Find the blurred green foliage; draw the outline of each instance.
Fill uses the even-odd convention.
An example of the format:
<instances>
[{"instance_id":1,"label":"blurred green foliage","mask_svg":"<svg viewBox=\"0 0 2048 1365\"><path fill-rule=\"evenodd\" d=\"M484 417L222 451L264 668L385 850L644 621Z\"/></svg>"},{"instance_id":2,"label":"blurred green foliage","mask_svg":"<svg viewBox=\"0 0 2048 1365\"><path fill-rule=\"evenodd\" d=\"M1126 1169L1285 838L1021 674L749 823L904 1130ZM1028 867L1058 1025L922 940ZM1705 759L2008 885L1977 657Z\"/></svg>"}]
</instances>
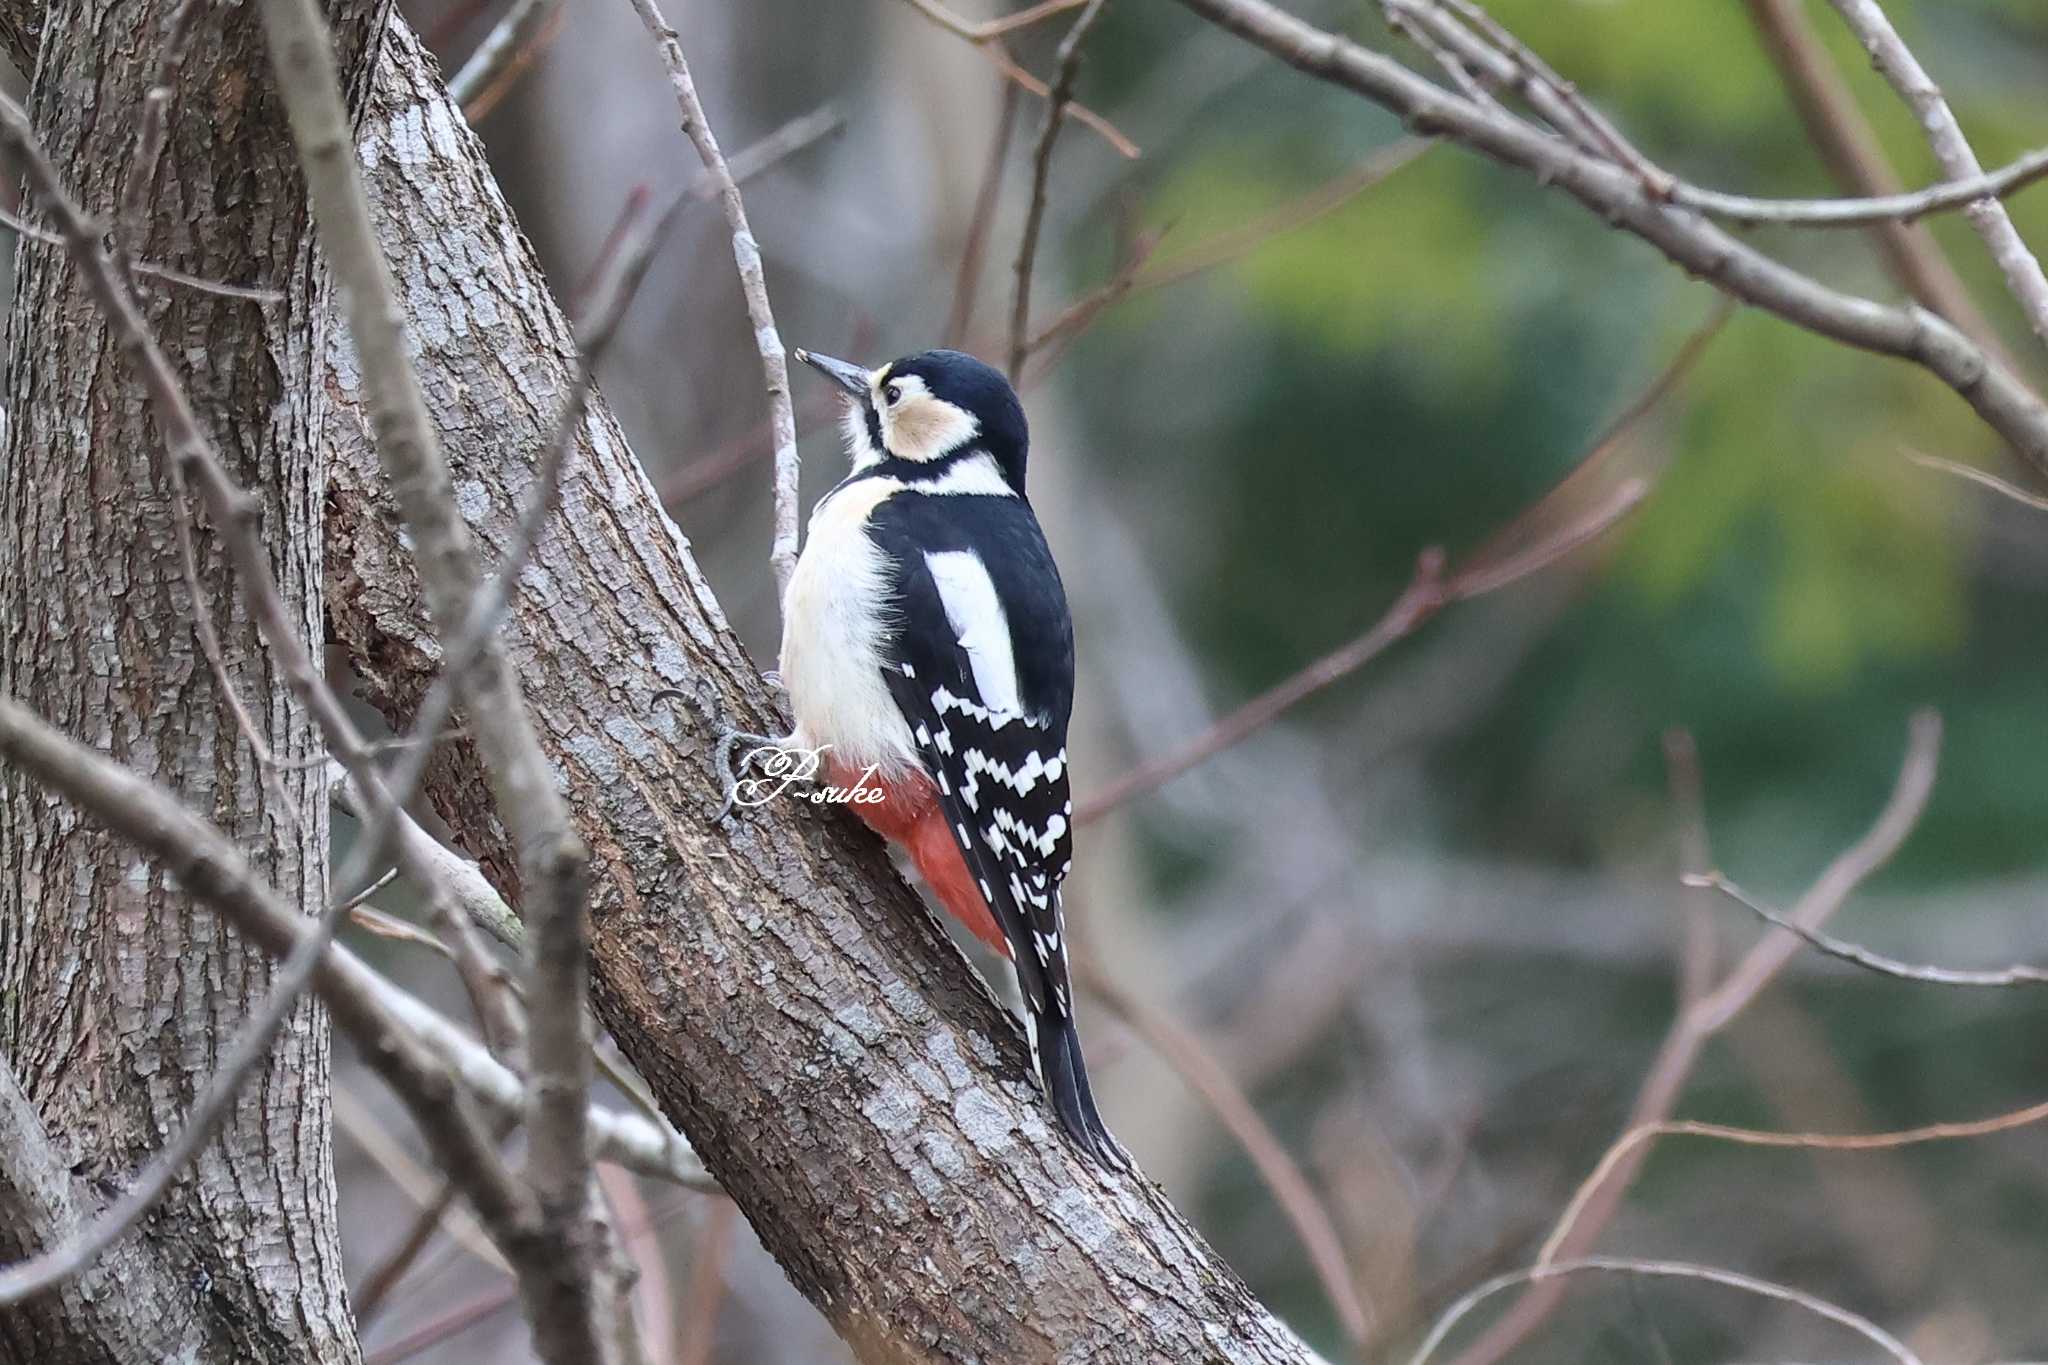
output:
<instances>
[{"instance_id":1,"label":"blurred green foliage","mask_svg":"<svg viewBox=\"0 0 2048 1365\"><path fill-rule=\"evenodd\" d=\"M2048 796L2048 712L2037 662L2048 658L2048 614L2038 609L2048 523L1905 459L1908 447L2013 472L1995 440L1952 393L1909 366L1853 352L1754 311L1737 315L1638 438L1658 471L1655 495L1607 545L1593 577L1469 727L1432 751L1458 847L1578 864L1615 854L1614 834L1660 837L1661 826L1624 813L1663 807L1660 731L1682 723L1699 736L1717 844L1759 874L1792 879L1815 870L1882 802L1913 707L1940 706L1951 736L1933 810L1901 861L1902 885L2038 869ZM1152 510L1148 541L1227 697L1250 694L1365 627L1399 588L1422 546L1472 547L1561 477L1713 307L1712 292L1559 195L1456 147L1441 147L1335 211L1191 282L1135 298L1099 328L1070 372L1111 479ZM1605 108L1657 160L1703 185L1766 195L1834 194L1741 5L1725 0L1502 0L1492 11ZM1168 228L1159 259L1314 188L1399 134L1391 118L1285 70L1257 70L1217 90L1167 146L1149 148L1143 219ZM2036 4L1943 2L1887 5L1949 93L1988 165L2048 139L2039 93L2048 74L2048 12ZM1934 177L1924 140L1824 4L1812 14L1908 185ZM1763 230L1755 244L1842 288L1897 299L1862 233ZM1179 16L1131 6L1105 25L1094 95L1145 88L1146 54L1187 35ZM2046 372L1979 240L1953 215L1935 226L1946 252L2024 362ZM1157 370L1188 366L1194 349L1215 393L1176 419L1131 395L1171 387ZM1427 67L1362 7L1307 12ZM1370 669L1307 708L1304 722L1336 724L1375 683ZM2048 242L2048 189L2013 202L2021 232ZM1599 761L1557 762L1561 748L1594 753Z\"/></svg>"}]
</instances>

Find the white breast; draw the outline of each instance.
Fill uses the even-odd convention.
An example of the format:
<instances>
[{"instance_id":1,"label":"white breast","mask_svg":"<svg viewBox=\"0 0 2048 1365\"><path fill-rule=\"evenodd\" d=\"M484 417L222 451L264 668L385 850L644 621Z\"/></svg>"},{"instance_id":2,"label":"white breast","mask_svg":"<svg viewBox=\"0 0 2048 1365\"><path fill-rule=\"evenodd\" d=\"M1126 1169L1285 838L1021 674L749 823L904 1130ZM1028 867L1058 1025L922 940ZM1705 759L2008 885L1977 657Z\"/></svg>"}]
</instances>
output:
<instances>
[{"instance_id":1,"label":"white breast","mask_svg":"<svg viewBox=\"0 0 2048 1365\"><path fill-rule=\"evenodd\" d=\"M807 540L786 594L780 669L791 700L799 742L807 747L830 746L829 756L858 768L877 763L888 776L918 766L913 736L882 679L888 588L886 561L865 530L872 509L900 486L890 479L860 480L830 496L812 514Z\"/></svg>"}]
</instances>

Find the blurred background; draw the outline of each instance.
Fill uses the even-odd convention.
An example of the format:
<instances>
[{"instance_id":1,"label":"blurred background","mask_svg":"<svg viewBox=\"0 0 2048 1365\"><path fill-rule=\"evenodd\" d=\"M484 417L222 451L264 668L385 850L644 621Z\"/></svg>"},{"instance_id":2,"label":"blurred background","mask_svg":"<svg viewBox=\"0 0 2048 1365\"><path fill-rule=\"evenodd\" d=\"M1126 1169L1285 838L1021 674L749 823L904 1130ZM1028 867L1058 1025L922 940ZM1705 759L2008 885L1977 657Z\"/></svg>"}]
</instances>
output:
<instances>
[{"instance_id":1,"label":"blurred background","mask_svg":"<svg viewBox=\"0 0 2048 1365\"><path fill-rule=\"evenodd\" d=\"M1749 310L1715 323L1717 295L1562 196L1454 146L1410 148L1392 117L1289 70L1162 0L1113 0L1089 42L1051 170L1030 331L1091 299L1102 305L1033 356L1023 388L1033 427L1032 492L1075 601L1082 673L1074 767L1082 801L1368 629L1401 593L1426 547L1485 562L1579 524L1635 479L1648 497L1590 544L1434 620L1239 744L1082 828L1071 911L1090 970L1116 987L1082 1010L1109 1121L1260 1296L1335 1360L1397 1352L1467 1287L1530 1262L1576 1186L1621 1132L1680 1003L1681 961L1714 980L1761 936L1753 916L1711 893L1684 892L1667 734L1693 736L1713 863L1760 898L1786 906L1875 819L1902 765L1912 712L1935 707L1946 724L1939 779L1916 832L1831 925L1894 956L1964 967L2047 960L2048 515L1910 461L1914 451L2024 477L1961 401L1914 368L1852 352ZM717 134L730 154L827 105L839 131L771 164L745 187L784 341L872 364L950 339L1001 363L1044 99L1014 91L990 53L900 0L667 0ZM1601 1251L1721 1264L1836 1298L1946 1363L2048 1356L2048 1136L2038 1129L1882 1153L1763 1151L1674 1137L1661 1143L1598 1240ZM2048 1004L2037 993L1949 990L1880 978L1804 953L1698 1056L1674 1098L1677 1116L1778 1129L1869 1132L2016 1110L2048 1093ZM1922 136L1826 5L1723 0L1498 0L1490 8L1663 164L1700 185L1776 197L1845 193L1802 125L1758 16L1800 17L1907 187L1938 178ZM657 258L601 380L727 612L765 669L775 662L765 401L723 220L711 205L690 210ZM577 0L470 107L523 224L566 295L594 259L630 191L677 187L700 174L654 51L628 5ZM849 1358L720 1200L621 1185L653 1330L676 1359L770 1365ZM1869 1358L1863 1344L1797 1310L1696 1284L1582 1279L1517 1352L1526 1361ZM2048 140L2048 9L2027 0L1885 0L1991 167ZM523 1360L524 1331L501 1277L446 1238L382 1302L364 1337L374 1360ZM414 1217L398 1183L410 1128L367 1099L338 1143L356 1285ZM1931 223L1931 248L2035 382L2048 371L1981 243L1953 213ZM1749 239L1833 285L1891 302L1902 293L1869 233L1773 230ZM498 21L498 2L411 0L407 13L452 71ZM807 505L844 471L829 394L796 374ZM1436 73L1368 4L1291 0L1293 11ZM1069 13L1005 37L1017 66L1050 80ZM371 943L380 960L460 1001L447 974L409 949ZM1263 1167L1217 1111L1242 1095L1265 1125ZM1668 391L1529 517L1662 376ZM2013 200L2021 233L2048 247L2047 188ZM1504 1296L1462 1327L1448 1352L1473 1342Z\"/></svg>"}]
</instances>

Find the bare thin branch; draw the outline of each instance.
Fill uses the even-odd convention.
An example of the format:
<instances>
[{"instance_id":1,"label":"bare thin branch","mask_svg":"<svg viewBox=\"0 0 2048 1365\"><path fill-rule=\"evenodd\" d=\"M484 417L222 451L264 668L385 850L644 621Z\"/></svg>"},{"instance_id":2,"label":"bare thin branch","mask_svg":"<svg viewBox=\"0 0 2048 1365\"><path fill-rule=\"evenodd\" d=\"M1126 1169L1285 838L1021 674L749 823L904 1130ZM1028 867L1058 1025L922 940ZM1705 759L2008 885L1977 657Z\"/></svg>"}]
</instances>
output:
<instances>
[{"instance_id":1,"label":"bare thin branch","mask_svg":"<svg viewBox=\"0 0 2048 1365\"><path fill-rule=\"evenodd\" d=\"M427 865L433 868L429 883L444 887L472 920L506 946L518 949L525 945L525 928L476 865L439 842L401 809L393 818L394 837L410 865ZM352 777L336 763L330 775L330 792L336 804L360 820L367 820L375 807L367 800Z\"/></svg>"},{"instance_id":2,"label":"bare thin branch","mask_svg":"<svg viewBox=\"0 0 2048 1365\"><path fill-rule=\"evenodd\" d=\"M1880 954L1857 944L1800 924L1755 898L1717 872L1687 875L1683 880L1689 886L1715 890L1769 924L1793 934L1823 954L1886 976L1927 984L1947 986L2002 988L2048 983L2048 968L2019 964L2000 969L1972 970L1913 964Z\"/></svg>"},{"instance_id":3,"label":"bare thin branch","mask_svg":"<svg viewBox=\"0 0 2048 1365\"><path fill-rule=\"evenodd\" d=\"M1800 0L1744 0L1752 23L1822 161L1845 192L1864 197L1883 197L1900 193L1906 188L1891 167L1876 132ZM2018 367L1932 234L1922 225L1885 221L1873 225L1869 232L1889 275L1909 297L1956 325L2010 372Z\"/></svg>"},{"instance_id":4,"label":"bare thin branch","mask_svg":"<svg viewBox=\"0 0 2048 1365\"><path fill-rule=\"evenodd\" d=\"M966 20L935 0L909 0L913 7L938 24L970 42L978 44L986 43L1085 4L1089 0L1043 0L1006 16L978 23Z\"/></svg>"},{"instance_id":5,"label":"bare thin branch","mask_svg":"<svg viewBox=\"0 0 2048 1365\"><path fill-rule=\"evenodd\" d=\"M1954 181L1970 180L1983 176L1982 167L1942 93L1897 32L1877 0L1829 0L1870 56L1876 68L1912 111L1943 171ZM1988 195L1968 203L1963 214L1986 245L2036 335L2048 342L2048 275L2020 237L2002 202Z\"/></svg>"},{"instance_id":6,"label":"bare thin branch","mask_svg":"<svg viewBox=\"0 0 2048 1365\"><path fill-rule=\"evenodd\" d=\"M1046 117L1034 152L1032 188L1014 271L1015 279L1007 367L1012 383L1020 382L1029 353L1031 280L1048 202L1051 157L1072 98L1085 41L1102 13L1107 0L1090 0L1058 46L1054 78L1049 89Z\"/></svg>"},{"instance_id":7,"label":"bare thin branch","mask_svg":"<svg viewBox=\"0 0 2048 1365\"><path fill-rule=\"evenodd\" d=\"M1627 515L1650 491L1646 479L1624 478L1589 510L1579 511L1561 527L1529 539L1520 549L1509 548L1514 532L1539 521L1552 506L1578 503L1578 485L1595 473L1686 376L1725 323L1729 310L1719 307L1688 338L1671 361L1598 437L1570 474L1455 573L1448 575L1442 550L1431 547L1419 556L1414 577L1393 604L1364 634L1237 708L1174 752L1142 764L1078 803L1076 823L1086 824L1248 738L1299 703L1350 674L1420 628L1447 605L1492 593L1543 570L1600 536Z\"/></svg>"},{"instance_id":8,"label":"bare thin branch","mask_svg":"<svg viewBox=\"0 0 2048 1365\"><path fill-rule=\"evenodd\" d=\"M1092 953L1077 955L1076 963L1086 987L1108 1010L1149 1043L1199 1095L1247 1155L1299 1238L1318 1280L1353 1348L1362 1349L1374 1331L1375 1315L1360 1297L1341 1241L1325 1203L1238 1084L1195 1035L1163 1011L1135 997L1098 966Z\"/></svg>"},{"instance_id":9,"label":"bare thin branch","mask_svg":"<svg viewBox=\"0 0 2048 1365\"><path fill-rule=\"evenodd\" d=\"M1176 284L1249 255L1268 242L1322 218L1407 165L1436 144L1426 138L1401 138L1371 152L1355 167L1237 228L1224 230L1203 241L1173 253L1142 271L1134 283L1136 293Z\"/></svg>"},{"instance_id":10,"label":"bare thin branch","mask_svg":"<svg viewBox=\"0 0 2048 1365\"><path fill-rule=\"evenodd\" d=\"M1700 1004L1699 1026L1707 1033L1717 1032L1741 1012L1798 951L1797 927L1815 932L1833 915L1860 884L1886 864L1918 823L1931 793L1938 768L1942 730L1939 715L1930 710L1917 712L1910 721L1907 753L1890 798L1871 830L1834 860L1796 904L1789 917L1792 926L1769 935L1757 944L1716 990Z\"/></svg>"},{"instance_id":11,"label":"bare thin branch","mask_svg":"<svg viewBox=\"0 0 2048 1365\"><path fill-rule=\"evenodd\" d=\"M1919 452L1907 450L1908 458L1923 467L1956 476L1974 482L2024 506L2040 511L2048 511L2048 497L2033 493L1976 467Z\"/></svg>"},{"instance_id":12,"label":"bare thin branch","mask_svg":"<svg viewBox=\"0 0 2048 1365\"><path fill-rule=\"evenodd\" d=\"M402 1195L423 1208L439 1203L449 1189L445 1177L423 1167L359 1097L344 1085L333 1087L333 1122ZM514 1272L489 1236L463 1208L446 1208L445 1227L455 1244L470 1256L506 1275Z\"/></svg>"},{"instance_id":13,"label":"bare thin branch","mask_svg":"<svg viewBox=\"0 0 2048 1365\"><path fill-rule=\"evenodd\" d=\"M467 112L470 105L505 69L547 22L556 0L513 0L494 26L447 84L447 94Z\"/></svg>"},{"instance_id":14,"label":"bare thin branch","mask_svg":"<svg viewBox=\"0 0 2048 1365\"><path fill-rule=\"evenodd\" d=\"M359 1333L366 1332L369 1325L390 1302L392 1293L434 1238L459 1197L458 1186L444 1178L437 1193L420 1208L410 1228L389 1253L370 1270L349 1294Z\"/></svg>"},{"instance_id":15,"label":"bare thin branch","mask_svg":"<svg viewBox=\"0 0 2048 1365\"><path fill-rule=\"evenodd\" d=\"M1144 267L1159 243L1160 233L1145 233L1130 242L1110 278L1072 303L1027 342L1026 355L1039 360L1030 372L1029 379L1032 384L1042 383L1069 347L1107 311L1128 296L1136 286Z\"/></svg>"},{"instance_id":16,"label":"bare thin branch","mask_svg":"<svg viewBox=\"0 0 2048 1365\"><path fill-rule=\"evenodd\" d=\"M1797 951L1798 939L1791 933L1776 930L1752 947L1714 989L1697 995L1678 1011L1639 1090L1627 1126L1631 1129L1668 1120L1683 1093L1704 1044L1753 1001ZM1802 897L1791 918L1797 923L1816 928L1835 912L1857 885L1889 859L1923 813L1938 764L1941 726L1932 711L1913 716L1905 756L1891 794L1870 830L1830 864ZM1641 1166L1642 1151L1632 1148L1608 1165L1606 1172L1582 1192L1572 1227L1544 1252L1551 1258L1576 1257L1591 1248L1616 1213ZM1492 1365L1506 1356L1545 1320L1563 1296L1562 1284L1538 1281L1456 1359L1456 1365Z\"/></svg>"},{"instance_id":17,"label":"bare thin branch","mask_svg":"<svg viewBox=\"0 0 2048 1365\"><path fill-rule=\"evenodd\" d=\"M1859 1134L1789 1133L1693 1121L1665 1121L1640 1125L1625 1132L1607 1152L1578 1189L1537 1257L1537 1266L1550 1264L1571 1234L1594 1190L1610 1180L1612 1170L1635 1150L1662 1136L1696 1136L1756 1147L1851 1152L1892 1149L1934 1142L1972 1139L2030 1126L2048 1119L2048 1101L1980 1120L1938 1123L1899 1131Z\"/></svg>"},{"instance_id":18,"label":"bare thin branch","mask_svg":"<svg viewBox=\"0 0 2048 1365\"><path fill-rule=\"evenodd\" d=\"M1417 134L1447 136L1561 189L1614 226L1647 240L1675 262L1735 296L1810 330L1850 345L1916 362L1947 384L2036 467L2048 473L2048 407L2019 378L1952 325L1919 309L1888 307L1831 289L1749 247L1691 211L1660 202L1629 172L1528 124L1477 104L1339 35L1314 28L1264 0L1180 0L1184 6L1313 76L1355 92L1397 113Z\"/></svg>"},{"instance_id":19,"label":"bare thin branch","mask_svg":"<svg viewBox=\"0 0 2048 1365\"><path fill-rule=\"evenodd\" d=\"M791 400L786 355L770 305L759 246L749 224L740 191L709 124L676 33L653 0L631 0L667 70L683 125L716 188L731 235L733 254L761 362L769 405L775 453L773 539L769 558L780 600L793 574L798 551L799 463L794 409Z\"/></svg>"},{"instance_id":20,"label":"bare thin branch","mask_svg":"<svg viewBox=\"0 0 2048 1365\"><path fill-rule=\"evenodd\" d=\"M1646 158L1616 127L1532 49L1488 14L1475 0L1427 0L1431 4L1450 8L1466 23L1506 54L1525 77L1521 84L1525 91L1539 87L1564 117L1552 121L1559 131L1590 153L1604 157L1630 171L1653 197L1667 198L1676 179Z\"/></svg>"},{"instance_id":21,"label":"bare thin branch","mask_svg":"<svg viewBox=\"0 0 2048 1365\"><path fill-rule=\"evenodd\" d=\"M1095 132L1116 152L1127 159L1136 159L1141 153L1136 144L1106 119L1079 101L1070 101L1068 107L1069 115ZM1002 75L1024 91L1042 99L1050 98L1050 87L1012 60L1000 42L991 42L980 49Z\"/></svg>"},{"instance_id":22,"label":"bare thin branch","mask_svg":"<svg viewBox=\"0 0 2048 1365\"><path fill-rule=\"evenodd\" d=\"M1045 0L1001 18L979 23L966 20L936 0L908 0L915 9L941 27L975 45L991 61L1009 84L1042 99L1051 97L1047 86L1015 63L1008 54L1001 40L1011 34L1084 4L1089 0ZM1090 127L1124 157L1135 158L1139 153L1135 145L1111 124L1081 104L1070 105L1072 117Z\"/></svg>"},{"instance_id":23,"label":"bare thin branch","mask_svg":"<svg viewBox=\"0 0 2048 1365\"><path fill-rule=\"evenodd\" d=\"M500 814L514 834L530 928L527 970L532 1016L530 1047L533 1072L525 1170L551 1254L525 1258L514 1252L539 1354L556 1361L605 1361L611 1344L597 1321L590 1222L589 1039L585 1001L588 949L584 910L588 863L504 652L491 632L483 633L474 663L458 677L477 744L486 760ZM371 219L327 26L317 0L264 0L262 11L281 94L305 171L316 223L347 312L379 452L412 538L425 595L444 641L457 638L480 579L446 464L409 352L398 295Z\"/></svg>"},{"instance_id":24,"label":"bare thin branch","mask_svg":"<svg viewBox=\"0 0 2048 1365\"><path fill-rule=\"evenodd\" d=\"M202 819L184 810L170 795L144 778L53 730L11 699L0 698L0 755L156 858L192 895L213 905L245 935L287 961L322 940L322 926L306 922L255 876L238 850ZM463 1182L465 1195L502 1249L533 1251L531 1202L506 1171L456 1087L449 1067L426 1048L416 1030L403 1026L378 998L383 991L399 993L338 947L327 945L315 981L336 1022L362 1046L364 1056L404 1100L443 1169ZM9 1300L48 1282L75 1256L89 1262L96 1229L119 1224L130 1198L126 1197L72 1241L0 1274L0 1300ZM245 1028L235 1047L245 1046L255 1033ZM190 1119L181 1136L197 1127Z\"/></svg>"},{"instance_id":25,"label":"bare thin branch","mask_svg":"<svg viewBox=\"0 0 2048 1365\"><path fill-rule=\"evenodd\" d=\"M1677 1278L1698 1280L1795 1305L1857 1333L1902 1365L1921 1365L1918 1357L1901 1341L1865 1317L1796 1288L1733 1271L1688 1263L1607 1257L1585 1257L1507 1273L1482 1282L1452 1304L1438 1320L1411 1359L1411 1365L1426 1365L1456 1325L1483 1301L1503 1291L1525 1285L1553 1283L1578 1273L1605 1273L1650 1278Z\"/></svg>"},{"instance_id":26,"label":"bare thin branch","mask_svg":"<svg viewBox=\"0 0 2048 1365\"><path fill-rule=\"evenodd\" d=\"M361 740L296 634L296 624L283 602L253 516L253 499L228 479L170 366L150 335L132 295L125 289L100 233L68 195L36 139L25 111L14 101L0 97L0 136L57 222L68 249L142 382L167 438L176 475L196 477L231 554L253 617L281 662L294 691L304 699L334 745L374 789L383 790ZM187 1117L186 1125L163 1149L131 1190L106 1216L80 1232L79 1247L117 1236L149 1207L208 1138L310 980L351 899L372 874L384 848L381 827L373 824L337 879L342 898L307 929L309 936L279 968L268 996L252 1016ZM77 1270L57 1260L61 1247L0 1284L38 1287Z\"/></svg>"},{"instance_id":27,"label":"bare thin branch","mask_svg":"<svg viewBox=\"0 0 2048 1365\"><path fill-rule=\"evenodd\" d=\"M957 347L964 343L973 320L989 234L1000 197L1004 169L1020 103L1019 86L1005 82L995 129L964 241L946 327L942 334L946 346Z\"/></svg>"},{"instance_id":28,"label":"bare thin branch","mask_svg":"<svg viewBox=\"0 0 2048 1365\"><path fill-rule=\"evenodd\" d=\"M1671 202L1744 226L1775 225L1822 228L1871 226L1885 222L1908 223L1988 198L2003 199L2048 176L2048 149L2038 149L2022 156L1998 170L1933 185L1917 191L1867 198L1811 199L1767 199L1723 193L1681 182L1672 187Z\"/></svg>"}]
</instances>

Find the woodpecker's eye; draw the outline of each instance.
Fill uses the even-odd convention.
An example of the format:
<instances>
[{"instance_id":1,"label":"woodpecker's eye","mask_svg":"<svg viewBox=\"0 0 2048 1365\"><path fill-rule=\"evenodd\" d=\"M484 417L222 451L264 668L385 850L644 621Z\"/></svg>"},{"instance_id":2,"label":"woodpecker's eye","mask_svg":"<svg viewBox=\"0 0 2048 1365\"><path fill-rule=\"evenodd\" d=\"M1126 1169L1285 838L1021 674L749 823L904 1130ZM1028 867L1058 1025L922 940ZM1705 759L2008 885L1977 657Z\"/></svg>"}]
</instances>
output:
<instances>
[{"instance_id":1,"label":"woodpecker's eye","mask_svg":"<svg viewBox=\"0 0 2048 1365\"><path fill-rule=\"evenodd\" d=\"M884 386L884 395L886 403L893 405L902 398L902 384L892 381Z\"/></svg>"}]
</instances>

